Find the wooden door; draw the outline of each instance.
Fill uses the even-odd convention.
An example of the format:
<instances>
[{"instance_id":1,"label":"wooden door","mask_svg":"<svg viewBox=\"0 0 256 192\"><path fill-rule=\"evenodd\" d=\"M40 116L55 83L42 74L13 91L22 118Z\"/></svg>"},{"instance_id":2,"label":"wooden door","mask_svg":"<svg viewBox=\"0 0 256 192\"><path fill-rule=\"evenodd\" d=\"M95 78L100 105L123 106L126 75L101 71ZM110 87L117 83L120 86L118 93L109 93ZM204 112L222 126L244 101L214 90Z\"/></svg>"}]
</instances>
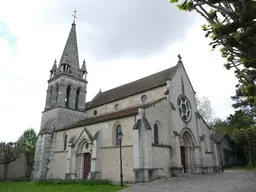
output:
<instances>
[{"instance_id":1,"label":"wooden door","mask_svg":"<svg viewBox=\"0 0 256 192\"><path fill-rule=\"evenodd\" d=\"M91 167L91 154L89 153L84 153L84 179L88 179L88 174L90 173Z\"/></svg>"},{"instance_id":2,"label":"wooden door","mask_svg":"<svg viewBox=\"0 0 256 192\"><path fill-rule=\"evenodd\" d=\"M184 172L186 172L186 164L185 151L185 147L183 146L181 146L181 162L184 169Z\"/></svg>"}]
</instances>

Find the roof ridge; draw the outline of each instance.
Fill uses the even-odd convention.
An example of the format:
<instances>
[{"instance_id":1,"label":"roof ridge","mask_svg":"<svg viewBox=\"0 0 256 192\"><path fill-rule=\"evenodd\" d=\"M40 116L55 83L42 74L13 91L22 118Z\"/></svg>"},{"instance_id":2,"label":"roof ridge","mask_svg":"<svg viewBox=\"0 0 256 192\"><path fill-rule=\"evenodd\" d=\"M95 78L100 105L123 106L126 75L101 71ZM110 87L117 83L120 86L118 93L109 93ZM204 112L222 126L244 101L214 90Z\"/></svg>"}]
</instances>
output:
<instances>
[{"instance_id":1,"label":"roof ridge","mask_svg":"<svg viewBox=\"0 0 256 192\"><path fill-rule=\"evenodd\" d=\"M91 106L96 99L97 98L102 94L101 89L99 91L95 96L90 102L86 102L89 103L87 107L88 108L90 108L90 104Z\"/></svg>"},{"instance_id":2,"label":"roof ridge","mask_svg":"<svg viewBox=\"0 0 256 192\"><path fill-rule=\"evenodd\" d=\"M176 65L153 74L151 74L142 78L136 80L113 88L102 92L100 96L96 98L94 96L93 101L87 109L90 109L96 107L128 97L137 94L142 93L146 91L154 89L161 86L165 86L167 80L171 80L179 68L179 64L176 64Z\"/></svg>"},{"instance_id":3,"label":"roof ridge","mask_svg":"<svg viewBox=\"0 0 256 192\"><path fill-rule=\"evenodd\" d=\"M172 68L174 68L178 66L176 65L175 65L171 67L157 72L149 75L136 80L129 82L125 84L123 84L121 85L110 89L102 92L103 93L105 93L114 89L125 86L131 83L133 83L137 81L139 81L143 79L157 74L171 69Z\"/></svg>"}]
</instances>

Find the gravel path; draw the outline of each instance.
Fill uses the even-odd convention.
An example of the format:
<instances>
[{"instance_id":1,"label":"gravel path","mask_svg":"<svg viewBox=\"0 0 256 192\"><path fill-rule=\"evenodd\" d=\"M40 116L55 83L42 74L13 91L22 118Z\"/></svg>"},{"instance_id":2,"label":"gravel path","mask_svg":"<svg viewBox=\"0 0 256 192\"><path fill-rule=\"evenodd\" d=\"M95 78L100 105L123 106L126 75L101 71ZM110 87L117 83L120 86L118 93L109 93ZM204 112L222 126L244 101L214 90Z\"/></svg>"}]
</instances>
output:
<instances>
[{"instance_id":1,"label":"gravel path","mask_svg":"<svg viewBox=\"0 0 256 192\"><path fill-rule=\"evenodd\" d=\"M154 181L149 183L141 184L133 184L128 188L121 192L256 192L256 171L234 170L225 170L225 172L215 173L209 173L206 175L188 175L183 177L169 178Z\"/></svg>"}]
</instances>

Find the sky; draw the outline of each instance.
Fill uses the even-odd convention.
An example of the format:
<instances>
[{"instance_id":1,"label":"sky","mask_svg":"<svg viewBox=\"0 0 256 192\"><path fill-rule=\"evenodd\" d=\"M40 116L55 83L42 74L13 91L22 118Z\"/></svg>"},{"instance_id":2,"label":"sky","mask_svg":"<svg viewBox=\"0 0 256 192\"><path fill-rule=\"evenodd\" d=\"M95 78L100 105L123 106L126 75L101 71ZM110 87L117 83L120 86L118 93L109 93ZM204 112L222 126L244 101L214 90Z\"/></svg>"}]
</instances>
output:
<instances>
[{"instance_id":1,"label":"sky","mask_svg":"<svg viewBox=\"0 0 256 192\"><path fill-rule=\"evenodd\" d=\"M236 80L232 71L227 71L223 66L224 62L218 50L212 51L201 27L205 22L202 17L195 13L180 12L174 4L170 4L168 0L107 0L49 0L39 1L25 0L21 1L11 0L6 1L0 0L0 16L0 76L1 86L0 103L1 107L0 114L0 120L1 128L0 141L15 141L27 128L32 127L38 132L40 127L41 115L45 105L47 84L50 74L50 70L55 59L59 61L67 39L73 20L72 15L74 10L78 10L76 24L80 65L85 58L88 72L88 85L86 101L90 101L100 89L104 91L157 72L173 66L178 62L177 54L181 54L184 65L195 90L200 97L204 96L210 99L215 117L224 118L233 112L231 96L235 94L235 88Z\"/></svg>"}]
</instances>

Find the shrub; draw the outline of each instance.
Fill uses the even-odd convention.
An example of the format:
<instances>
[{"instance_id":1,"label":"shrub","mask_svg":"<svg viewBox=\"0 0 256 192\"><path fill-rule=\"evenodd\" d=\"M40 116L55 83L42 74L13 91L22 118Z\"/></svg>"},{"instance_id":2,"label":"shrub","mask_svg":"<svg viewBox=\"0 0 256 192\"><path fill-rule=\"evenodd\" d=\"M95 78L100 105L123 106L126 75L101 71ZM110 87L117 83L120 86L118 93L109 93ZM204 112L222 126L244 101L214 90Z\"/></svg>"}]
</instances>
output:
<instances>
[{"instance_id":1,"label":"shrub","mask_svg":"<svg viewBox=\"0 0 256 192\"><path fill-rule=\"evenodd\" d=\"M44 180L39 180L35 181L36 184L41 185L49 185L66 184L64 185L73 184L90 185L112 185L112 182L108 180L77 180L65 179L67 180L61 179L46 179Z\"/></svg>"}]
</instances>

